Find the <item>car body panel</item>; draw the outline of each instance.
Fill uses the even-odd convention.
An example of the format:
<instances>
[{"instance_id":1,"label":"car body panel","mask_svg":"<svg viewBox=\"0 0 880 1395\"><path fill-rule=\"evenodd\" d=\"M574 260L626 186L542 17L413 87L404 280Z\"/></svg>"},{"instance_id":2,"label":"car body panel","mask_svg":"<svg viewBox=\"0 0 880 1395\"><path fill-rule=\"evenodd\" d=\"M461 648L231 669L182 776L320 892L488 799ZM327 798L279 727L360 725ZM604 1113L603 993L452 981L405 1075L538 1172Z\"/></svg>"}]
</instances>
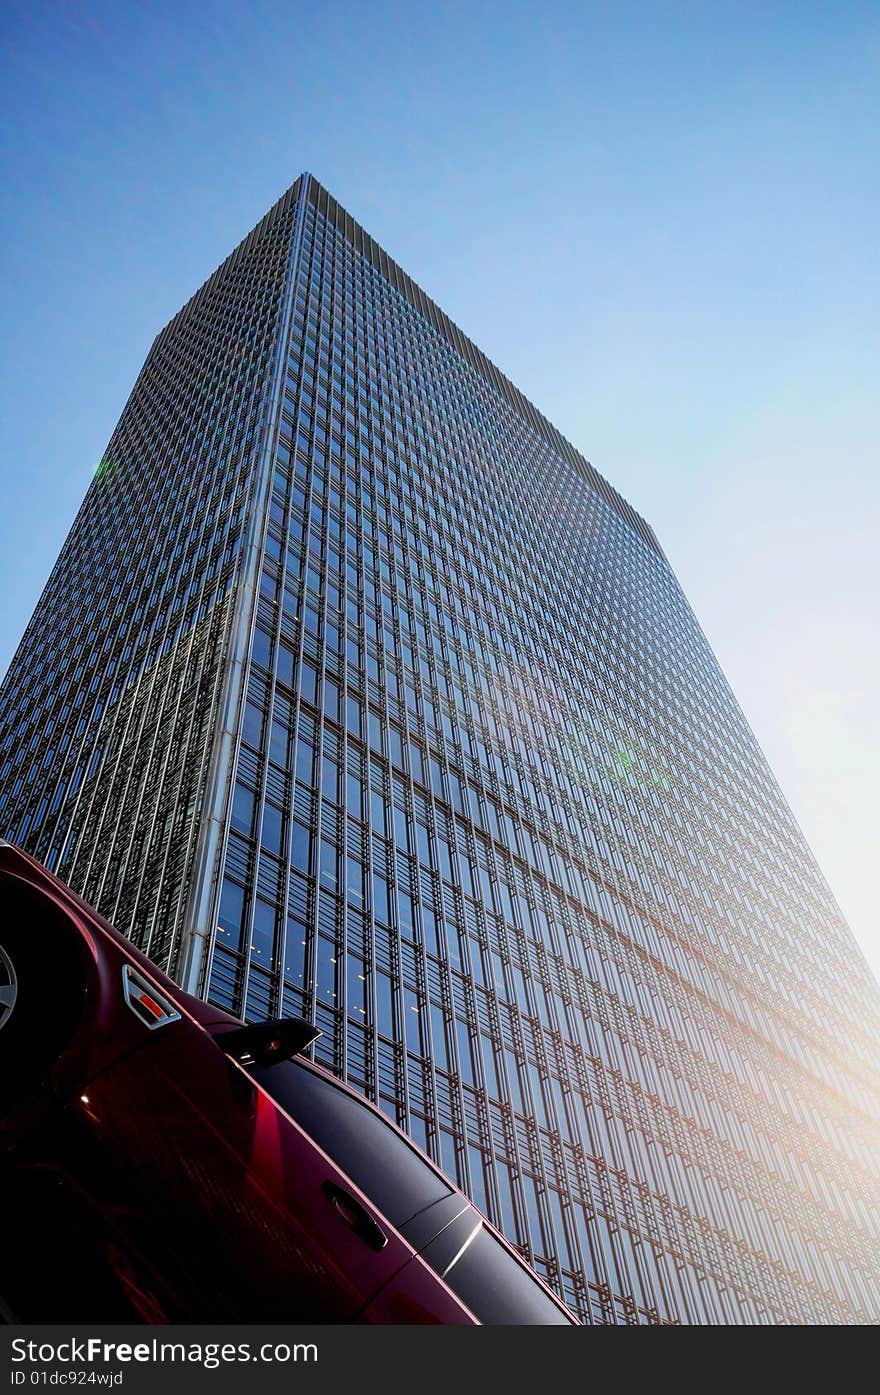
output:
<instances>
[{"instance_id":1,"label":"car body panel","mask_svg":"<svg viewBox=\"0 0 880 1395\"><path fill-rule=\"evenodd\" d=\"M186 994L59 880L16 848L0 843L0 937L4 898L26 890L76 942L82 972L80 1021L57 1062L53 1062L39 1091L0 1119L4 1188L30 1206L35 1244L43 1215L56 1227L67 1217L79 1244L90 1251L90 1276L100 1275L101 1311L76 1310L96 1318L116 1309L148 1321L272 1321L476 1323L474 1314L421 1256L438 1234L472 1205L380 1110L315 1063L303 1063L307 1078L325 1082L381 1123L384 1138L400 1140L442 1186L443 1197L394 1225L260 1079L223 1052L222 1037L238 1020ZM122 974L127 965L180 1015L154 1028L126 1004ZM25 1222L17 1261L33 1270L23 1288L32 1313L39 1307L41 1276L28 1258ZM70 1276L62 1263L58 1304L41 1319L71 1316L58 1306L78 1269L73 1261ZM573 1319L532 1271L525 1271L571 1323Z\"/></svg>"}]
</instances>

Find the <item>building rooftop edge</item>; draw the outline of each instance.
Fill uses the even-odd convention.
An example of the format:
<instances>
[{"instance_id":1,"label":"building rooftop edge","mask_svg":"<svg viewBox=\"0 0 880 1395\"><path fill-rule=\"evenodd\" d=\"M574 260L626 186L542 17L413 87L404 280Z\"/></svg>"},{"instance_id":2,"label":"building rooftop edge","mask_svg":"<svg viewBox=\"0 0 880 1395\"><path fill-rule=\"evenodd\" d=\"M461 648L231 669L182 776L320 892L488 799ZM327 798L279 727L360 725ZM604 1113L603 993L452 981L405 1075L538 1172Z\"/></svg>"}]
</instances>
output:
<instances>
[{"instance_id":1,"label":"building rooftop edge","mask_svg":"<svg viewBox=\"0 0 880 1395\"><path fill-rule=\"evenodd\" d=\"M591 487L663 558L663 551L651 526L559 430L446 314L313 175L304 171L296 182L305 184L306 198L327 217L344 235L447 340L472 369L478 372L521 417L580 473Z\"/></svg>"},{"instance_id":2,"label":"building rooftop edge","mask_svg":"<svg viewBox=\"0 0 880 1395\"><path fill-rule=\"evenodd\" d=\"M352 244L447 341L466 363L481 376L516 413L581 475L592 489L665 561L665 555L651 526L559 430L449 317L310 172L304 170L244 238L174 315L156 337L156 343L177 319L260 238L279 212L304 191L306 199L328 218Z\"/></svg>"}]
</instances>

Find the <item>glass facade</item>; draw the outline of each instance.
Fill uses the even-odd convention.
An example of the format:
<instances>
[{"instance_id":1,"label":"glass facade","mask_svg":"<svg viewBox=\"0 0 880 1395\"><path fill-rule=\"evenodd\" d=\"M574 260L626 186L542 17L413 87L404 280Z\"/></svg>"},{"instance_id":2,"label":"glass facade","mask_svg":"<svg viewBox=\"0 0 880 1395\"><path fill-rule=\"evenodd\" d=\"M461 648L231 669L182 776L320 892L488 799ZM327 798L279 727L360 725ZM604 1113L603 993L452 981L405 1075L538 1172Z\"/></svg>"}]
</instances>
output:
<instances>
[{"instance_id":1,"label":"glass facade","mask_svg":"<svg viewBox=\"0 0 880 1395\"><path fill-rule=\"evenodd\" d=\"M306 1014L322 1028L315 1057L372 1097L453 1177L588 1323L856 1323L880 1318L878 991L651 529L310 176L305 174L157 339L6 679L0 700L0 832L46 861L191 989L241 1015Z\"/></svg>"},{"instance_id":2,"label":"glass facade","mask_svg":"<svg viewBox=\"0 0 880 1395\"><path fill-rule=\"evenodd\" d=\"M178 973L194 911L191 900L204 854L201 841L226 711L234 630L240 625L254 504L258 496L291 260L299 181L156 338L0 690L0 830L56 871L159 962Z\"/></svg>"}]
</instances>

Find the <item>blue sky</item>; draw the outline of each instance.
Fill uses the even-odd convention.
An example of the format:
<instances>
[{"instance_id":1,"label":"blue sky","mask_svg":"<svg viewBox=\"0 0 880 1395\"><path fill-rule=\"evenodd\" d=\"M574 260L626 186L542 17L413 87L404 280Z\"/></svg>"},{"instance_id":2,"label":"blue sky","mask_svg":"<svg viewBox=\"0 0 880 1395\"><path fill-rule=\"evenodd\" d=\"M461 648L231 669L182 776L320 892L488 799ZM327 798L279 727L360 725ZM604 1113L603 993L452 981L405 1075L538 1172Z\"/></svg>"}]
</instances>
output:
<instances>
[{"instance_id":1,"label":"blue sky","mask_svg":"<svg viewBox=\"0 0 880 1395\"><path fill-rule=\"evenodd\" d=\"M880 926L874 890L880 762L880 570L876 537L880 511L877 228L880 223L880 10L871 3L615 3L329 3L7 0L0 16L0 162L5 305L0 386L0 583L0 671L4 671L155 333L302 169L310 169L653 524L875 972L880 972Z\"/></svg>"}]
</instances>

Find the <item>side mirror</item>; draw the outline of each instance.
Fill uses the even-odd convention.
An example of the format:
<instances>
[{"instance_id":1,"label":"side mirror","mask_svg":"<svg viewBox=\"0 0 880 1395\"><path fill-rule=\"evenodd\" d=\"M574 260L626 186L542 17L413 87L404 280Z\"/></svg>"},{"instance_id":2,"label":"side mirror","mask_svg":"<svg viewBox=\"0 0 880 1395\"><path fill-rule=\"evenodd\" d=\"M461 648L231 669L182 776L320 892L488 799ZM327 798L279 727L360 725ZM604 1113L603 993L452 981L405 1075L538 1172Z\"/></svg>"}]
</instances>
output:
<instances>
[{"instance_id":1,"label":"side mirror","mask_svg":"<svg viewBox=\"0 0 880 1395\"><path fill-rule=\"evenodd\" d=\"M242 1065L271 1066L305 1051L321 1033L320 1029L304 1019L290 1017L277 1019L269 1019L260 1023L250 1024L216 1035L214 1039L224 1052Z\"/></svg>"}]
</instances>

